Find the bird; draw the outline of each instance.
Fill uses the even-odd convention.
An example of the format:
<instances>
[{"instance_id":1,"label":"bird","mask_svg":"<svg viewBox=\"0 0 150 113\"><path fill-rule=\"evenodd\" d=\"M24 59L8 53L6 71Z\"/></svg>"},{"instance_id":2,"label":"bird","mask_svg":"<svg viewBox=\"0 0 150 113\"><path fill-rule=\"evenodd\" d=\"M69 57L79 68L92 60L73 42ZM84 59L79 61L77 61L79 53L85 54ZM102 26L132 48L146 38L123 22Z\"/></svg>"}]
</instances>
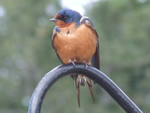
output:
<instances>
[{"instance_id":1,"label":"bird","mask_svg":"<svg viewBox=\"0 0 150 113\"><path fill-rule=\"evenodd\" d=\"M78 12L74 10L66 8L62 9L54 16L55 17L49 20L57 24L53 30L52 41L52 46L61 62L64 64L73 63L71 64L75 65L75 63L82 63L86 65L87 66L91 64L94 67L98 69L100 69L100 60L99 49L98 34L94 28L92 21L87 17L85 16L83 16ZM91 79L81 74L74 74L70 76L74 79L76 88L77 99L78 103L78 107L80 107L80 85L83 86L87 83L88 86L94 103L95 103L94 93L93 92Z\"/></svg>"}]
</instances>

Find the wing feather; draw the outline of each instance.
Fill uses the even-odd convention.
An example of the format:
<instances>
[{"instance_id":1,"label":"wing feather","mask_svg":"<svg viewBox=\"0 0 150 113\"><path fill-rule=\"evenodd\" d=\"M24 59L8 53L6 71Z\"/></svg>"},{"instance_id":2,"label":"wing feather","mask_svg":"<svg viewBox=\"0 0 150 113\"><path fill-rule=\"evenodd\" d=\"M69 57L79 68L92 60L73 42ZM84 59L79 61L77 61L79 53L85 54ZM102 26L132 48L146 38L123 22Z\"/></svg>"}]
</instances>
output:
<instances>
[{"instance_id":1,"label":"wing feather","mask_svg":"<svg viewBox=\"0 0 150 113\"><path fill-rule=\"evenodd\" d=\"M82 17L80 21L80 24L85 24L93 31L97 38L97 45L96 50L91 60L92 66L96 67L94 68L100 69L100 61L99 48L98 35L98 34L95 29L94 30L93 24L89 18L87 17Z\"/></svg>"},{"instance_id":2,"label":"wing feather","mask_svg":"<svg viewBox=\"0 0 150 113\"><path fill-rule=\"evenodd\" d=\"M61 62L63 64L64 64L60 58L57 52L57 50L54 45L54 40L57 34L57 31L59 34L60 30L58 27L56 27L53 29L52 42L52 46L56 53L56 54Z\"/></svg>"}]
</instances>

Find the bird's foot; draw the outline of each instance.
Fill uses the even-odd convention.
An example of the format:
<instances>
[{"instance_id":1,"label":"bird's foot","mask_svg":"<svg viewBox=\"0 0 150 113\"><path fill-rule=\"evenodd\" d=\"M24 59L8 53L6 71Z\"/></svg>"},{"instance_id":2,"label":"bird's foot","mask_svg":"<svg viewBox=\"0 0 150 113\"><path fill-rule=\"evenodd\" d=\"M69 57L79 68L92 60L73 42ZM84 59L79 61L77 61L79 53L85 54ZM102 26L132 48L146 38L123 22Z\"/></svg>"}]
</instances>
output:
<instances>
[{"instance_id":1,"label":"bird's foot","mask_svg":"<svg viewBox=\"0 0 150 113\"><path fill-rule=\"evenodd\" d=\"M85 61L87 60L83 60L83 64L85 64L85 68L86 68L90 65Z\"/></svg>"},{"instance_id":2,"label":"bird's foot","mask_svg":"<svg viewBox=\"0 0 150 113\"><path fill-rule=\"evenodd\" d=\"M68 62L73 64L74 68L75 66L76 59L72 60L70 58Z\"/></svg>"}]
</instances>

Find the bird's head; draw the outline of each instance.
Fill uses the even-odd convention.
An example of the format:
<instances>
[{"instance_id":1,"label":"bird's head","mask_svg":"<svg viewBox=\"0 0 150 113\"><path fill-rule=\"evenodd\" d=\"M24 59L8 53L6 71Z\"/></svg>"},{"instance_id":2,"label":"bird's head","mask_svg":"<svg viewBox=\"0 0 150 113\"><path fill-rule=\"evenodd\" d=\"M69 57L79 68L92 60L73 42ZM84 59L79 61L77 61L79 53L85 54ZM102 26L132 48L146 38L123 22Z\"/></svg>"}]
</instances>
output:
<instances>
[{"instance_id":1,"label":"bird's head","mask_svg":"<svg viewBox=\"0 0 150 113\"><path fill-rule=\"evenodd\" d=\"M80 20L82 16L80 15L81 14L76 11L69 9L63 9L61 10L57 13L53 19L51 19L49 20L55 22L56 25L61 28L64 27L65 27L72 23L73 22L78 23Z\"/></svg>"}]
</instances>

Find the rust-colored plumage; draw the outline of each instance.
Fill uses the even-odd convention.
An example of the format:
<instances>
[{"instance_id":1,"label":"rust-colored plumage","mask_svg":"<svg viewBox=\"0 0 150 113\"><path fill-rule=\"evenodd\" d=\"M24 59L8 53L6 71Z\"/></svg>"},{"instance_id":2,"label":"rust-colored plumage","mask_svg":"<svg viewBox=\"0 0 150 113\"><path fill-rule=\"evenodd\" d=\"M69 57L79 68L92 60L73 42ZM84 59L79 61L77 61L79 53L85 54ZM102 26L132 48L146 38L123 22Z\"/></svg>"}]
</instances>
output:
<instances>
[{"instance_id":1,"label":"rust-colored plumage","mask_svg":"<svg viewBox=\"0 0 150 113\"><path fill-rule=\"evenodd\" d=\"M57 53L62 61L62 62L66 64L69 63L69 59L70 59L73 61L75 58L77 63L82 63L85 59L86 63L89 63L90 60L94 54L96 50L97 42L97 38L93 31L84 24L80 26L76 29L76 28L73 22L70 26L64 28L60 28L61 32L60 33L56 33L56 35L53 41L53 43L54 47L57 52Z\"/></svg>"},{"instance_id":2,"label":"rust-colored plumage","mask_svg":"<svg viewBox=\"0 0 150 113\"><path fill-rule=\"evenodd\" d=\"M91 60L91 62L93 66L99 69L99 50L98 37L97 33L94 29L92 25L92 22L86 17L82 17L78 12L68 9L64 9L57 13L55 17L55 18L50 20L55 22L56 26L53 33L53 37L52 41L53 47L55 50L62 63L66 64L71 62L74 63L85 63L85 65L89 65ZM78 102L79 108L80 106L80 95L79 86L82 85L84 86L86 81L87 83L93 99L94 104L95 102L94 95L93 93L91 80L87 77L83 75L79 74L73 74L72 76L75 81L75 83L77 91Z\"/></svg>"}]
</instances>

